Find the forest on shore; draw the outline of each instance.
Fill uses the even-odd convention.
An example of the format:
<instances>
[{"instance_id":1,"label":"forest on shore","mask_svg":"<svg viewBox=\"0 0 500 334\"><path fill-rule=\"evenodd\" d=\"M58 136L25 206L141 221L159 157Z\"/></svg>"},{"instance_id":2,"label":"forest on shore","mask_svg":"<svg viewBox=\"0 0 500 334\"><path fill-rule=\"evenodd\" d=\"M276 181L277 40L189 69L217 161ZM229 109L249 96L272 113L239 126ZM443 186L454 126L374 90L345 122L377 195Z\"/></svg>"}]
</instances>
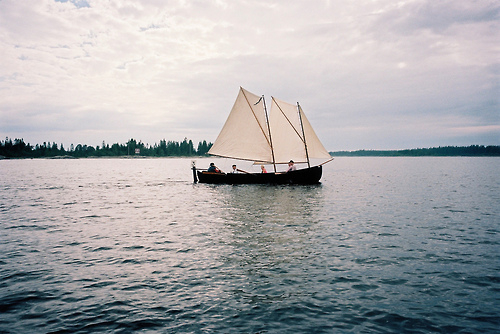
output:
<instances>
[{"instance_id":1,"label":"forest on shore","mask_svg":"<svg viewBox=\"0 0 500 334\"><path fill-rule=\"evenodd\" d=\"M161 140L158 144L150 145L134 139L130 139L124 144L117 143L110 145L103 141L101 146L92 146L79 144L75 146L73 144L67 149L61 144L46 142L42 144L31 145L22 139L13 139L7 138L0 142L0 158L51 158L60 157L65 158L110 157L131 156L154 157L175 157L206 156L213 143L203 140L195 147L192 141L185 138L182 142ZM500 146L470 145L472 146L452 146L398 150L366 150L329 152L333 157L350 156L384 157L427 156L500 156Z\"/></svg>"},{"instance_id":2,"label":"forest on shore","mask_svg":"<svg viewBox=\"0 0 500 334\"><path fill-rule=\"evenodd\" d=\"M196 149L192 141L185 138L182 142L160 140L159 144L149 145L133 139L128 140L126 144L120 144L116 143L111 145L107 144L103 141L102 146L92 146L79 144L75 146L73 144L67 149L61 144L46 142L42 144L31 145L22 139L14 139L6 138L5 141L0 141L0 157L7 158L40 158L63 157L73 158L96 157L140 156L151 157L168 157L191 156L201 156L206 155L212 144L205 141L199 142Z\"/></svg>"},{"instance_id":3,"label":"forest on shore","mask_svg":"<svg viewBox=\"0 0 500 334\"><path fill-rule=\"evenodd\" d=\"M451 146L428 148L407 149L401 150L368 150L344 151L330 152L331 155L339 157L344 156L368 156L373 157L377 156L382 157L397 157L440 156L500 156L500 146L470 145L472 146Z\"/></svg>"}]
</instances>

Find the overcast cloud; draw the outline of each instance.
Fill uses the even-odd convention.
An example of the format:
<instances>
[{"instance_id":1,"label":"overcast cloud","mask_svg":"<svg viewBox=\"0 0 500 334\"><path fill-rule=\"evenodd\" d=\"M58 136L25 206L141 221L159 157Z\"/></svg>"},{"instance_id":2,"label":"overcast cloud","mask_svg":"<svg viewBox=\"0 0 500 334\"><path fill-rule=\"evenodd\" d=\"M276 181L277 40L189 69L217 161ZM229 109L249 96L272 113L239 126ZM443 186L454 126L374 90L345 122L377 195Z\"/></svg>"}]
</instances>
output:
<instances>
[{"instance_id":1,"label":"overcast cloud","mask_svg":"<svg viewBox=\"0 0 500 334\"><path fill-rule=\"evenodd\" d=\"M258 95L273 96L291 103L299 101L327 150L394 149L454 145L500 145L499 75L500 71L500 3L496 0L436 0L280 1L222 0L209 1L173 0L114 1L92 0L59 1L49 0L0 0L0 133L1 137L22 138L33 145L47 141L61 143L67 148L71 144L125 143L130 137L153 145L163 139L181 141L185 136L196 142L203 140L214 141L232 107L240 86Z\"/></svg>"}]
</instances>

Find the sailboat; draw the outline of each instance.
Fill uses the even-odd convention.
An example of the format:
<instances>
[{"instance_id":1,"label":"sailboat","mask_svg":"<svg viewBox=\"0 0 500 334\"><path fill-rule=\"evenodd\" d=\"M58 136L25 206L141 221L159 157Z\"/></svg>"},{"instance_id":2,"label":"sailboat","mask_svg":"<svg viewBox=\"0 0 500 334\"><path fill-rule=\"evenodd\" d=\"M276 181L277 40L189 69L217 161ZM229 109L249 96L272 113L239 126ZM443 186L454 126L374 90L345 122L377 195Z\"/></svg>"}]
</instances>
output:
<instances>
[{"instance_id":1,"label":"sailboat","mask_svg":"<svg viewBox=\"0 0 500 334\"><path fill-rule=\"evenodd\" d=\"M299 104L295 105L271 97L271 109L268 115L264 96L259 96L240 87L238 95L230 113L220 133L207 154L215 156L240 160L252 161L256 164L272 165L273 170L266 173L252 173L239 170L239 173L210 172L206 170L197 169L194 162L192 167L194 182L220 184L318 184L322 176L322 165L333 160L317 136ZM307 164L307 168L302 168L287 172L278 171L277 165L291 164ZM319 165L311 166L311 160L321 161Z\"/></svg>"}]
</instances>

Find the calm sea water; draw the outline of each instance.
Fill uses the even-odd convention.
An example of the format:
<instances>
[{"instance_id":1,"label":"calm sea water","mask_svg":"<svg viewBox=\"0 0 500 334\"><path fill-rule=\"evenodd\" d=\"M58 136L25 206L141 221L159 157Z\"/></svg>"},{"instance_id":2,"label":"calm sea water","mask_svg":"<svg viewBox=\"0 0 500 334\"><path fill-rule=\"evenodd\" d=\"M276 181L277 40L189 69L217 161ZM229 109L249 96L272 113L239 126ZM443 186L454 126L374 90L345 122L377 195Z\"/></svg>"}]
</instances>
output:
<instances>
[{"instance_id":1,"label":"calm sea water","mask_svg":"<svg viewBox=\"0 0 500 334\"><path fill-rule=\"evenodd\" d=\"M500 329L500 158L338 158L325 167L321 186L238 186L193 184L189 159L3 160L0 164L0 333L80 333L95 332L118 333L139 332L180 333L494 333ZM198 166L207 166L211 160L198 159Z\"/></svg>"}]
</instances>

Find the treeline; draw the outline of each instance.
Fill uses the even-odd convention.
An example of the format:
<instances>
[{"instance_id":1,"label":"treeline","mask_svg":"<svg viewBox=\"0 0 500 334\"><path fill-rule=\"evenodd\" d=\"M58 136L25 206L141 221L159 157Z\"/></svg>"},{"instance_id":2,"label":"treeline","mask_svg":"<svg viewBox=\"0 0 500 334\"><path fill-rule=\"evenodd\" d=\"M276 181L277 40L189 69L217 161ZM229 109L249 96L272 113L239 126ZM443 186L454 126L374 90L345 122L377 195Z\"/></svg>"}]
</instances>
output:
<instances>
[{"instance_id":1,"label":"treeline","mask_svg":"<svg viewBox=\"0 0 500 334\"><path fill-rule=\"evenodd\" d=\"M437 156L500 156L500 146L492 146L473 145L465 147L450 146L430 148L423 148L399 150L367 150L345 151L329 152L333 156L369 156L392 157L399 157Z\"/></svg>"},{"instance_id":2,"label":"treeline","mask_svg":"<svg viewBox=\"0 0 500 334\"><path fill-rule=\"evenodd\" d=\"M206 155L212 144L205 141L199 142L196 149L192 141L185 138L182 142L160 140L159 144L147 145L134 139L130 139L126 144L120 144L116 143L111 145L107 144L103 141L102 146L92 146L79 144L75 146L73 144L67 149L61 144L46 142L33 146L21 139L14 139L6 138L5 141L0 141L0 157L9 158L33 158L56 157L73 157L77 158L86 157L103 157L126 156L142 156L157 157L180 156L201 156Z\"/></svg>"}]
</instances>

